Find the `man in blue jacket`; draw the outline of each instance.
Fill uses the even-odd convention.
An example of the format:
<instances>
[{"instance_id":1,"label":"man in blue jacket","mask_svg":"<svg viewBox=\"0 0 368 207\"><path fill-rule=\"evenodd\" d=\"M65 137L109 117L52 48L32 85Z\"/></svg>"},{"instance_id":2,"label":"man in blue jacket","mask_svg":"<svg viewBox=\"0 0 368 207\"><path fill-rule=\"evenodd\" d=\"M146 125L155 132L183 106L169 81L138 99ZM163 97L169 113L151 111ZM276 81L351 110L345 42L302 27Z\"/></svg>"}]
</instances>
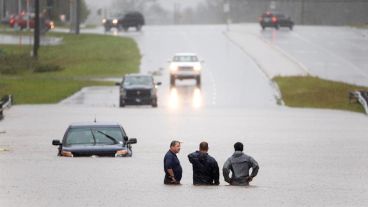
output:
<instances>
[{"instance_id":1,"label":"man in blue jacket","mask_svg":"<svg viewBox=\"0 0 368 207\"><path fill-rule=\"evenodd\" d=\"M257 174L259 169L259 165L258 165L257 161L250 156L243 153L243 144L239 142L238 142L234 144L235 153L234 151L233 155L229 158L228 158L223 167L223 174L225 181L229 183L231 185L249 185L249 184ZM250 176L249 174L249 170L252 169L252 172ZM229 174L231 170L232 175L230 179L229 175Z\"/></svg>"},{"instance_id":2,"label":"man in blue jacket","mask_svg":"<svg viewBox=\"0 0 368 207\"><path fill-rule=\"evenodd\" d=\"M193 184L196 185L219 185L219 168L216 160L208 154L208 143L206 142L201 142L199 146L199 151L194 152L188 155L189 161L191 162L193 169Z\"/></svg>"},{"instance_id":3,"label":"man in blue jacket","mask_svg":"<svg viewBox=\"0 0 368 207\"><path fill-rule=\"evenodd\" d=\"M164 169L165 173L164 184L169 184L167 185L174 184L180 184L180 181L182 177L182 168L179 160L176 155L180 150L180 142L175 140L171 142L169 151L166 154L164 158Z\"/></svg>"}]
</instances>

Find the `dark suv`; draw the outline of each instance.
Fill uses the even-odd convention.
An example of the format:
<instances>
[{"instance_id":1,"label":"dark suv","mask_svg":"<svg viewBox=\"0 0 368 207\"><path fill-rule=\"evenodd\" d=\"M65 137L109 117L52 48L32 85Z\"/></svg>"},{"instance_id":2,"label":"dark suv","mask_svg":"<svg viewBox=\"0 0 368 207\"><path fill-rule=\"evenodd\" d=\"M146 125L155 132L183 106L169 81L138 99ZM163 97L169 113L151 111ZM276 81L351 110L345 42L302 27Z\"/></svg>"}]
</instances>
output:
<instances>
[{"instance_id":1,"label":"dark suv","mask_svg":"<svg viewBox=\"0 0 368 207\"><path fill-rule=\"evenodd\" d=\"M114 27L118 29L119 31L123 29L124 31L128 31L129 27L135 27L137 31L140 31L142 27L145 23L144 17L141 13L137 12L130 12L121 17L120 17L105 19L102 20L103 26L104 24L105 31L109 31Z\"/></svg>"},{"instance_id":2,"label":"dark suv","mask_svg":"<svg viewBox=\"0 0 368 207\"><path fill-rule=\"evenodd\" d=\"M261 15L259 22L260 20L260 24L263 30L267 27L272 27L276 29L278 29L281 27L289 27L290 30L292 30L294 25L294 22L290 19L292 18L288 17L281 13L273 12L267 12Z\"/></svg>"},{"instance_id":3,"label":"dark suv","mask_svg":"<svg viewBox=\"0 0 368 207\"><path fill-rule=\"evenodd\" d=\"M129 74L124 76L121 83L115 83L120 86L120 91L119 106L123 108L126 104L141 105L152 105L152 107L157 107L157 86L162 84L161 82L155 83L152 75L148 75L134 74Z\"/></svg>"}]
</instances>

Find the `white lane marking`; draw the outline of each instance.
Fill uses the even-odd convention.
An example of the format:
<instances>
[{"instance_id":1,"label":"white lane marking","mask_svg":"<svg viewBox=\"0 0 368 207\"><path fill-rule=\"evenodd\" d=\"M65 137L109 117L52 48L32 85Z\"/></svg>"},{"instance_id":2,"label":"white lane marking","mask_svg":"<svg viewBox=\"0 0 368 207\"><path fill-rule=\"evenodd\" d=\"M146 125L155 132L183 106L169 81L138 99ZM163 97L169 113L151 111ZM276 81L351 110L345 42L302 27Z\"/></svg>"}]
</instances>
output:
<instances>
[{"instance_id":1,"label":"white lane marking","mask_svg":"<svg viewBox=\"0 0 368 207\"><path fill-rule=\"evenodd\" d=\"M223 33L223 34L228 41L229 41L243 52L256 66L265 79L269 82L270 85L273 90L273 93L277 104L284 106L284 103L282 99L281 93L276 83L274 83L274 82L268 73L267 73L265 68L259 63L257 59L253 56L240 45L229 36L225 30Z\"/></svg>"},{"instance_id":2,"label":"white lane marking","mask_svg":"<svg viewBox=\"0 0 368 207\"><path fill-rule=\"evenodd\" d=\"M308 68L294 57L293 56L289 54L280 47L274 44L273 44L269 41L257 35L254 35L258 38L271 48L276 50L283 55L292 62L298 65L306 74L306 75L310 75L310 72Z\"/></svg>"}]
</instances>

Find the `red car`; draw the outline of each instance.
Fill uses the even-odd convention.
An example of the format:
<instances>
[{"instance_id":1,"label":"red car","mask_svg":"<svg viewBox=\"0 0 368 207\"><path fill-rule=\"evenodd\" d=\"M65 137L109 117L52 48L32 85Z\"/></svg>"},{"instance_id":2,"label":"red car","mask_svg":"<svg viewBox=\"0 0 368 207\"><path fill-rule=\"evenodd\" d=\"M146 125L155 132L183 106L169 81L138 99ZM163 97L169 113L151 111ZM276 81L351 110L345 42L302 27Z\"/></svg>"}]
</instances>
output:
<instances>
[{"instance_id":1,"label":"red car","mask_svg":"<svg viewBox=\"0 0 368 207\"><path fill-rule=\"evenodd\" d=\"M13 27L17 26L21 29L23 29L27 28L27 20L29 16L29 26L32 30L34 28L35 24L35 22L34 17L25 15L17 15L19 16L14 16L10 17L9 22L10 27L15 28ZM54 28L54 24L53 21L48 20L44 20L43 23L43 25L41 25L41 30L44 29L47 31Z\"/></svg>"}]
</instances>

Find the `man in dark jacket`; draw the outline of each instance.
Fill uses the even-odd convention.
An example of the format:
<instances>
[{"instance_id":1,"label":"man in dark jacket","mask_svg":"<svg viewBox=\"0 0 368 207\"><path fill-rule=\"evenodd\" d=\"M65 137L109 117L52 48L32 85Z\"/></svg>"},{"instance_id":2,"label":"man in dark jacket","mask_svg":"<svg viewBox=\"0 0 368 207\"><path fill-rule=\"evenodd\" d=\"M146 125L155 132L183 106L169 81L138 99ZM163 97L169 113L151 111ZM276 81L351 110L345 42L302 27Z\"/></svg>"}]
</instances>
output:
<instances>
[{"instance_id":1,"label":"man in dark jacket","mask_svg":"<svg viewBox=\"0 0 368 207\"><path fill-rule=\"evenodd\" d=\"M176 155L180 150L180 142L175 140L171 142L169 151L166 154L164 158L164 169L165 173L164 184L180 184L180 181L182 177L182 168L180 164L180 162Z\"/></svg>"},{"instance_id":2,"label":"man in dark jacket","mask_svg":"<svg viewBox=\"0 0 368 207\"><path fill-rule=\"evenodd\" d=\"M231 185L248 185L257 174L259 169L259 166L256 160L255 161L252 157L247 155L243 153L243 144L239 142L238 142L234 144L235 153L234 151L234 153L225 163L223 167L223 174L225 181L229 183ZM249 175L249 171L252 167L252 172L250 176ZM231 170L232 175L230 179L229 175L229 174Z\"/></svg>"},{"instance_id":3,"label":"man in dark jacket","mask_svg":"<svg viewBox=\"0 0 368 207\"><path fill-rule=\"evenodd\" d=\"M219 185L219 168L216 160L207 153L208 151L208 143L206 142L201 142L199 146L199 151L194 152L188 155L189 160L191 163L193 167L193 184L196 185Z\"/></svg>"}]
</instances>

